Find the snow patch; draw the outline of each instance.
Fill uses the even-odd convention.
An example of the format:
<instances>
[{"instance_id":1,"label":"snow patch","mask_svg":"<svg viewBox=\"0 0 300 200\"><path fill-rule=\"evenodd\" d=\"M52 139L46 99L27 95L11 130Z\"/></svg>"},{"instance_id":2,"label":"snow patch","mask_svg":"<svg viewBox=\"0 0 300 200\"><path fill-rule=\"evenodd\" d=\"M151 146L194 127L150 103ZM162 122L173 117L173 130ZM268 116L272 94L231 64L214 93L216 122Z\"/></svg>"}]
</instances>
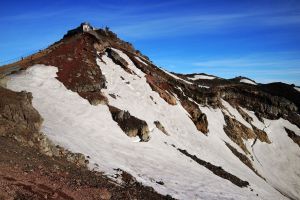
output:
<instances>
[{"instance_id":1,"label":"snow patch","mask_svg":"<svg viewBox=\"0 0 300 200\"><path fill-rule=\"evenodd\" d=\"M199 85L197 86L201 88L207 88L205 89L211 88L209 86Z\"/></svg>"},{"instance_id":2,"label":"snow patch","mask_svg":"<svg viewBox=\"0 0 300 200\"><path fill-rule=\"evenodd\" d=\"M199 75L195 75L192 77L187 77L188 79L196 81L195 80L203 79L212 80L216 78L217 77L207 75L203 75L197 74Z\"/></svg>"},{"instance_id":3,"label":"snow patch","mask_svg":"<svg viewBox=\"0 0 300 200\"><path fill-rule=\"evenodd\" d=\"M135 56L136 59L140 62L147 66L148 66L148 64L144 62L144 61L139 58L141 57Z\"/></svg>"},{"instance_id":4,"label":"snow patch","mask_svg":"<svg viewBox=\"0 0 300 200\"><path fill-rule=\"evenodd\" d=\"M245 83L255 85L257 85L257 83L255 83L255 82L248 79L241 79L240 81L241 83Z\"/></svg>"},{"instance_id":5,"label":"snow patch","mask_svg":"<svg viewBox=\"0 0 300 200\"><path fill-rule=\"evenodd\" d=\"M294 87L294 89L298 91L299 92L300 92L300 88L298 87Z\"/></svg>"},{"instance_id":6,"label":"snow patch","mask_svg":"<svg viewBox=\"0 0 300 200\"><path fill-rule=\"evenodd\" d=\"M178 80L180 80L188 84L194 84L192 83L177 76L173 74L172 73L165 70L161 68L161 70L165 72L167 74Z\"/></svg>"}]
</instances>

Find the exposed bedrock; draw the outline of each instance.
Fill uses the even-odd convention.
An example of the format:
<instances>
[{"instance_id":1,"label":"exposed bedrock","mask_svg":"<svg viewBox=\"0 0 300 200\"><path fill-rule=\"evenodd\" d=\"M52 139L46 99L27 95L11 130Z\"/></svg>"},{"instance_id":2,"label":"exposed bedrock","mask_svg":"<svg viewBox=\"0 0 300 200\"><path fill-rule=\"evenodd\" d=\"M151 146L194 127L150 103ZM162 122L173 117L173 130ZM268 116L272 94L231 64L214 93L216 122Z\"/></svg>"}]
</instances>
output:
<instances>
[{"instance_id":1,"label":"exposed bedrock","mask_svg":"<svg viewBox=\"0 0 300 200\"><path fill-rule=\"evenodd\" d=\"M138 136L141 140L141 141L146 142L150 140L149 131L147 123L143 120L141 120L131 115L130 114L128 111L121 110L115 107L111 106L109 106L109 109L111 113L113 120L117 122L120 127L125 133L127 135L130 137L134 137Z\"/></svg>"},{"instance_id":2,"label":"exposed bedrock","mask_svg":"<svg viewBox=\"0 0 300 200\"><path fill-rule=\"evenodd\" d=\"M209 105L213 107L222 107L221 99L223 99L230 103L234 108L242 107L255 112L258 118L277 119L281 117L288 120L292 123L300 127L300 119L299 110L295 103L283 97L274 96L251 86L249 87L244 85L242 86L236 84L234 85L229 85L219 86L213 87L208 90L202 89L196 89L192 86L187 87L187 89L183 87L182 88L185 94L193 99L198 103L202 105ZM239 110L244 119L249 122L253 120L245 115L243 111Z\"/></svg>"},{"instance_id":3,"label":"exposed bedrock","mask_svg":"<svg viewBox=\"0 0 300 200\"><path fill-rule=\"evenodd\" d=\"M239 106L244 107L250 110L254 110L263 117L270 119L278 119L280 116L288 120L290 113L297 113L298 109L296 105L292 102L282 97L273 96L263 92L256 90L246 89L242 89L238 87L232 87L224 90L220 93L222 98L230 103L236 107ZM299 127L300 123L297 124ZM293 120L296 121L297 119ZM299 121L299 115L298 118Z\"/></svg>"},{"instance_id":4,"label":"exposed bedrock","mask_svg":"<svg viewBox=\"0 0 300 200\"><path fill-rule=\"evenodd\" d=\"M246 146L244 142L244 140L253 139L258 139L262 142L271 143L269 139L267 134L263 131L253 126L252 125L253 130L247 127L236 119L232 118L227 115L223 113L226 124L223 128L228 137L234 142L241 147L241 148L246 154L250 153Z\"/></svg>"},{"instance_id":5,"label":"exposed bedrock","mask_svg":"<svg viewBox=\"0 0 300 200\"><path fill-rule=\"evenodd\" d=\"M232 118L227 115L224 114L224 120L225 118L226 125L224 125L224 130L228 137L239 146L240 146L243 151L247 154L249 154L250 153L245 144L243 140L243 139L247 140L248 139L255 139L256 137L253 131L235 119Z\"/></svg>"}]
</instances>

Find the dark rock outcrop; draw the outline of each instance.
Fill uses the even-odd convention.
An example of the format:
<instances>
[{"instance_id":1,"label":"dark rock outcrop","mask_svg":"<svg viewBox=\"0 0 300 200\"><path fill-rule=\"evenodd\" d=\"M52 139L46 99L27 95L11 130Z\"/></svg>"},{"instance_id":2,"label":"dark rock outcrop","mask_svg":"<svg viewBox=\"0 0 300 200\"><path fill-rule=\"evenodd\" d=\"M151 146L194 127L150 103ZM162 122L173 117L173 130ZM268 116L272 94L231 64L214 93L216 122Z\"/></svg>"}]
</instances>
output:
<instances>
[{"instance_id":1,"label":"dark rock outcrop","mask_svg":"<svg viewBox=\"0 0 300 200\"><path fill-rule=\"evenodd\" d=\"M226 145L237 158L239 158L239 160L252 170L254 173L265 180L266 179L262 177L253 166L251 160L245 155L237 151L234 147L229 144L230 143L225 142Z\"/></svg>"},{"instance_id":2,"label":"dark rock outcrop","mask_svg":"<svg viewBox=\"0 0 300 200\"><path fill-rule=\"evenodd\" d=\"M248 88L244 88L241 86L236 86L234 87L228 87L222 90L221 93L222 98L228 102L233 105L238 105L248 109L248 110L252 110L258 112L263 117L271 119L278 119L279 117L283 117L287 116L291 112L297 112L298 110L297 106L293 103L285 98L274 96L250 87ZM243 87L249 87L248 86Z\"/></svg>"},{"instance_id":3,"label":"dark rock outcrop","mask_svg":"<svg viewBox=\"0 0 300 200\"><path fill-rule=\"evenodd\" d=\"M132 70L128 68L128 64L126 60L121 57L117 52L110 48L107 48L106 51L108 55L108 57L112 59L115 64L120 65L123 69L129 73L133 74Z\"/></svg>"},{"instance_id":4,"label":"dark rock outcrop","mask_svg":"<svg viewBox=\"0 0 300 200\"><path fill-rule=\"evenodd\" d=\"M209 133L208 132L208 123L207 118L205 114L201 112L198 105L197 105L193 102L187 99L182 99L181 102L181 104L186 111L190 114L191 118L195 125L198 130L205 134Z\"/></svg>"},{"instance_id":5,"label":"dark rock outcrop","mask_svg":"<svg viewBox=\"0 0 300 200\"><path fill-rule=\"evenodd\" d=\"M285 132L286 131L288 136L300 147L300 136L298 135L293 131L287 128L285 128Z\"/></svg>"},{"instance_id":6,"label":"dark rock outcrop","mask_svg":"<svg viewBox=\"0 0 300 200\"><path fill-rule=\"evenodd\" d=\"M166 135L169 135L164 126L158 121L154 121L155 126Z\"/></svg>"},{"instance_id":7,"label":"dark rock outcrop","mask_svg":"<svg viewBox=\"0 0 300 200\"><path fill-rule=\"evenodd\" d=\"M245 187L249 186L249 182L242 180L236 176L226 171L221 167L220 166L216 166L210 163L198 158L197 156L193 155L192 155L185 150L177 148L178 151L190 158L199 164L205 167L215 174L216 175L220 177L228 180L239 187Z\"/></svg>"},{"instance_id":8,"label":"dark rock outcrop","mask_svg":"<svg viewBox=\"0 0 300 200\"><path fill-rule=\"evenodd\" d=\"M293 85L291 85L279 82L275 82L275 83L264 84L260 84L259 87L262 90L274 96L277 96L282 97L294 103L298 108L299 110L300 106L300 92L299 92L295 90Z\"/></svg>"},{"instance_id":9,"label":"dark rock outcrop","mask_svg":"<svg viewBox=\"0 0 300 200\"><path fill-rule=\"evenodd\" d=\"M120 127L125 133L127 135L130 137L134 137L138 136L141 140L141 141L146 142L150 139L148 126L146 122L135 117L131 115L130 114L128 111L121 110L115 107L111 106L109 106L109 109L111 113L113 120L117 122Z\"/></svg>"}]
</instances>

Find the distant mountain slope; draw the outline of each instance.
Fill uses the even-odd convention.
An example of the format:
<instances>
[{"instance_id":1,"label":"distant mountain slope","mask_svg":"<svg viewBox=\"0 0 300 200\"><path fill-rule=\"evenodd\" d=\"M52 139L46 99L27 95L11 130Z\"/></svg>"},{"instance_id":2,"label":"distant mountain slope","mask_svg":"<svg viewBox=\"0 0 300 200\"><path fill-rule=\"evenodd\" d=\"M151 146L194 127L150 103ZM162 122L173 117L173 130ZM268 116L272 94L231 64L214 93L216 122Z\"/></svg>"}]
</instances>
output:
<instances>
[{"instance_id":1,"label":"distant mountain slope","mask_svg":"<svg viewBox=\"0 0 300 200\"><path fill-rule=\"evenodd\" d=\"M260 88L264 91L269 93L275 96L278 96L283 97L293 102L297 105L298 109L300 106L300 92L295 89L295 86L279 82L275 83L264 84L260 85Z\"/></svg>"}]
</instances>

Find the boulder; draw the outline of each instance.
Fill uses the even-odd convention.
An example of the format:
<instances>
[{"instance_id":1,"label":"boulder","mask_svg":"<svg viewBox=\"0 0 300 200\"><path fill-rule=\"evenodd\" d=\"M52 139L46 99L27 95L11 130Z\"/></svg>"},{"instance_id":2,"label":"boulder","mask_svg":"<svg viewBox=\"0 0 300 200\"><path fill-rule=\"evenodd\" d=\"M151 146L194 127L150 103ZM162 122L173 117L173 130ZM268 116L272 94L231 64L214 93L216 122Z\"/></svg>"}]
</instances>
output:
<instances>
[{"instance_id":1,"label":"boulder","mask_svg":"<svg viewBox=\"0 0 300 200\"><path fill-rule=\"evenodd\" d=\"M109 105L109 109L111 113L113 120L117 122L120 127L124 132L124 133L130 137L134 137L138 136L141 140L141 141L146 142L150 140L149 131L149 129L147 123L143 120L141 120L131 115L130 114L128 111L121 110L115 107Z\"/></svg>"}]
</instances>

